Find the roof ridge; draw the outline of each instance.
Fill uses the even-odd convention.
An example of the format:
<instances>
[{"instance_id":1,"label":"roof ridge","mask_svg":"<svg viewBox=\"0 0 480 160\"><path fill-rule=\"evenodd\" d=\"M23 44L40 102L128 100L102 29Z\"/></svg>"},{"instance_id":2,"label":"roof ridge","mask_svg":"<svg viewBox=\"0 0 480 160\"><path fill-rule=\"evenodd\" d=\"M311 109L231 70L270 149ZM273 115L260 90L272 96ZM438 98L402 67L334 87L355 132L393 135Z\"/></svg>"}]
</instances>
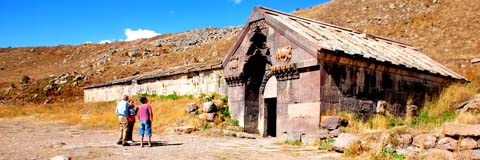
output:
<instances>
[{"instance_id":1,"label":"roof ridge","mask_svg":"<svg viewBox=\"0 0 480 160\"><path fill-rule=\"evenodd\" d=\"M338 29L350 32L356 34L362 34L370 38L377 38L382 40L400 44L403 45L405 45L409 47L413 47L413 46L407 43L397 40L395 40L381 36L376 35L367 33L362 33L359 31L345 27L343 27L335 25L328 23L315 20L302 17L291 14L276 10L260 6L255 7L265 11L272 12L283 15L296 18L310 22L316 23L322 25L323 25L337 29Z\"/></svg>"}]
</instances>

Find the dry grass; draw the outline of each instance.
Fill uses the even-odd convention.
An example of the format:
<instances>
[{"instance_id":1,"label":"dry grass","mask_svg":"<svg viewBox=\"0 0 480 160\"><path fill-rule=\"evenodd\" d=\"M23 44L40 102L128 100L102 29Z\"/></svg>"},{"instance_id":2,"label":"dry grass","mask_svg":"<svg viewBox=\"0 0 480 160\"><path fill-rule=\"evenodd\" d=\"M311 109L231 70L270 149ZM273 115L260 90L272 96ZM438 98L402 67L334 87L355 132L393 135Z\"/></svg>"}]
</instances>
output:
<instances>
[{"instance_id":1,"label":"dry grass","mask_svg":"<svg viewBox=\"0 0 480 160\"><path fill-rule=\"evenodd\" d=\"M343 155L347 157L353 157L361 159L365 159L363 158L367 156L372 154L370 152L374 151L373 150L367 143L362 143L361 141L353 141L351 145L346 148L345 147L344 153Z\"/></svg>"},{"instance_id":2,"label":"dry grass","mask_svg":"<svg viewBox=\"0 0 480 160\"><path fill-rule=\"evenodd\" d=\"M479 89L479 85L475 83L463 84L454 84L443 90L439 97L432 101L426 103L422 109L419 115L410 122L414 128L424 131L431 131L436 128L440 127L444 123L449 121L453 121L459 117L455 110L455 106L471 98L474 94L478 93Z\"/></svg>"},{"instance_id":3,"label":"dry grass","mask_svg":"<svg viewBox=\"0 0 480 160\"><path fill-rule=\"evenodd\" d=\"M480 114L478 113L470 113L466 112L468 113L460 113L455 121L455 122L459 123L470 124L480 124Z\"/></svg>"},{"instance_id":4,"label":"dry grass","mask_svg":"<svg viewBox=\"0 0 480 160\"><path fill-rule=\"evenodd\" d=\"M27 116L31 116L43 122L58 122L75 125L76 124L91 128L97 128L116 129L118 126L118 119L114 112L116 106L116 102L85 103L83 102L69 102L65 103L59 103L43 105L28 105L20 106L6 105L0 104L0 118L12 119L13 118ZM164 134L173 132L175 127L181 125L191 125L199 129L208 123L204 120L200 120L195 115L187 114L184 108L186 104L193 102L200 106L202 100L194 97L184 96L177 99L168 99L156 97L149 97L149 102L152 106L154 117L152 128L154 133ZM139 107L139 97L133 98ZM138 130L138 124L134 126Z\"/></svg>"},{"instance_id":5,"label":"dry grass","mask_svg":"<svg viewBox=\"0 0 480 160\"><path fill-rule=\"evenodd\" d=\"M362 120L357 118L356 119L354 115L355 114L342 112L340 116L346 119L349 123L347 127L343 128L343 131L354 133L366 132L381 131L388 129L395 126L401 125L405 123L404 121L398 118L391 117L383 115L375 115L370 118L366 120Z\"/></svg>"}]
</instances>

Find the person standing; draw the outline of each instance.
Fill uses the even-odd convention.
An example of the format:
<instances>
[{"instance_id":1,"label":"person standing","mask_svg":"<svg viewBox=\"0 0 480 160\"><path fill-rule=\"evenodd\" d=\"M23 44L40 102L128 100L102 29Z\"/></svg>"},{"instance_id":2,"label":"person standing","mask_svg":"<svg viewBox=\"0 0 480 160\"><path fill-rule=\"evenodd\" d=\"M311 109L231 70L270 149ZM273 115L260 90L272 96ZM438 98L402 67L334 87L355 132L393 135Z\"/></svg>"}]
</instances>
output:
<instances>
[{"instance_id":1,"label":"person standing","mask_svg":"<svg viewBox=\"0 0 480 160\"><path fill-rule=\"evenodd\" d=\"M128 124L127 117L129 114L129 107L128 102L127 102L129 98L127 95L123 95L120 102L119 101L116 107L116 114L119 120L120 124L120 128L119 139L117 143L118 145L129 146L129 145L126 141L126 136L127 126Z\"/></svg>"},{"instance_id":2,"label":"person standing","mask_svg":"<svg viewBox=\"0 0 480 160\"><path fill-rule=\"evenodd\" d=\"M134 102L131 98L129 101L128 99L129 109L129 114L127 118L128 125L127 126L126 141L133 142L132 135L136 117L135 117L138 111L138 108L135 108Z\"/></svg>"},{"instance_id":3,"label":"person standing","mask_svg":"<svg viewBox=\"0 0 480 160\"><path fill-rule=\"evenodd\" d=\"M150 147L152 146L151 142L151 138L152 134L151 127L153 120L153 115L152 108L150 104L148 104L148 100L146 97L142 97L141 96L140 101L142 104L139 108L138 113L138 117L140 122L139 135L141 138L141 142L140 146L143 147L144 141L144 135L148 136L148 146ZM144 133L145 131L145 135Z\"/></svg>"}]
</instances>

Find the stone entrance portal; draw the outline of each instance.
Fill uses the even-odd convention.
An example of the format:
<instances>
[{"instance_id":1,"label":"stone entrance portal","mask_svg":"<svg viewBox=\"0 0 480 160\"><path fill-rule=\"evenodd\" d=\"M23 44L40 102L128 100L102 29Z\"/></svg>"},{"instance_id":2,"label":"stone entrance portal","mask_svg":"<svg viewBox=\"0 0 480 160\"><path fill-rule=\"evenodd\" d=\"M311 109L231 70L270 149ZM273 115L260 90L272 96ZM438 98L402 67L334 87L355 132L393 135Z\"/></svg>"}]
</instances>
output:
<instances>
[{"instance_id":1,"label":"stone entrance portal","mask_svg":"<svg viewBox=\"0 0 480 160\"><path fill-rule=\"evenodd\" d=\"M266 37L258 27L250 40L252 42L246 54L248 58L246 62L243 67L243 76L245 83L245 132L256 133L258 132L258 127L260 100L260 88L262 84L266 70L267 65L270 63L268 59L269 52L269 48L265 46Z\"/></svg>"},{"instance_id":2,"label":"stone entrance portal","mask_svg":"<svg viewBox=\"0 0 480 160\"><path fill-rule=\"evenodd\" d=\"M263 136L267 136L276 137L277 125L277 79L273 76L274 77L270 77L266 83L264 93L263 95L264 99L264 112L263 110L264 115L263 120L265 125L264 132Z\"/></svg>"}]
</instances>

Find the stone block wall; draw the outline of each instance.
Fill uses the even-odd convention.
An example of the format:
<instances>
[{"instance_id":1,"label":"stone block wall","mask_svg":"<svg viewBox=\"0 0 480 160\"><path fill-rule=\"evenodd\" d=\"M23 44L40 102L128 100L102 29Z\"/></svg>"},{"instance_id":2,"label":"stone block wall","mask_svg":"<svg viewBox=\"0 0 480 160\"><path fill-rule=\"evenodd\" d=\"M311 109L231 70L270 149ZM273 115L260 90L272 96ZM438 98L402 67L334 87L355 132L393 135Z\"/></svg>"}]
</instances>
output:
<instances>
[{"instance_id":1,"label":"stone block wall","mask_svg":"<svg viewBox=\"0 0 480 160\"><path fill-rule=\"evenodd\" d=\"M406 108L407 103L419 106L423 106L426 99L436 96L441 90L444 84L439 82L434 79L428 79L428 75L423 78L419 78L412 76L400 75L393 72L389 72L349 65L325 62L321 63L320 96L322 108L322 113L331 110L338 112L344 111L354 113L359 117L368 118L375 110L378 101L384 101L388 104L386 109L389 114L401 117L405 116Z\"/></svg>"},{"instance_id":2,"label":"stone block wall","mask_svg":"<svg viewBox=\"0 0 480 160\"><path fill-rule=\"evenodd\" d=\"M165 77L161 77L156 79L142 80L137 80L137 83L112 85L101 87L85 89L84 92L84 100L88 102L109 101L119 99L123 95L136 95L145 93L147 94L166 95L174 93L178 95L193 95L198 96L203 93L212 93L214 92L222 94L226 94L227 87L225 82L222 77L223 76L221 68L215 70L203 71L196 74L184 74Z\"/></svg>"}]
</instances>

